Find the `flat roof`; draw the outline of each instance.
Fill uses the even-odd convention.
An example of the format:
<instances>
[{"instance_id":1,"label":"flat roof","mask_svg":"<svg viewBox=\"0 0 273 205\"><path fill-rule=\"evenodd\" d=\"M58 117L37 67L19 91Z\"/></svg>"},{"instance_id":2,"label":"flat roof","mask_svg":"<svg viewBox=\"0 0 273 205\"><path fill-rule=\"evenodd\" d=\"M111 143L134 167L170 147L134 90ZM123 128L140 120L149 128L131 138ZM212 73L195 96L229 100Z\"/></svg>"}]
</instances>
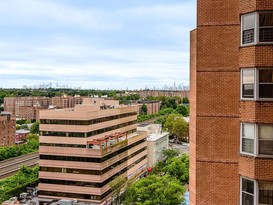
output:
<instances>
[{"instance_id":1,"label":"flat roof","mask_svg":"<svg viewBox=\"0 0 273 205\"><path fill-rule=\"evenodd\" d=\"M156 141L166 136L166 135L170 135L169 134L168 132L161 132L163 133L156 134L156 133L149 135L148 134L147 141Z\"/></svg>"}]
</instances>

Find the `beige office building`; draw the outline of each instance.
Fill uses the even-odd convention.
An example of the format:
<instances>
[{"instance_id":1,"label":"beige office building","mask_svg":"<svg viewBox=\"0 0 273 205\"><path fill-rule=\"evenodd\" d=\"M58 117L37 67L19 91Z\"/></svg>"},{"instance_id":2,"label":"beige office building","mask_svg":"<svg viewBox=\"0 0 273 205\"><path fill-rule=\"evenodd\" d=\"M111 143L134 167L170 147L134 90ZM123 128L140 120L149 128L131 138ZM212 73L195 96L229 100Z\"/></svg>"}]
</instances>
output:
<instances>
[{"instance_id":1,"label":"beige office building","mask_svg":"<svg viewBox=\"0 0 273 205\"><path fill-rule=\"evenodd\" d=\"M124 175L125 177L140 176L146 173L147 167L147 151L146 132L136 132L137 106L119 106L117 101L114 101L85 99L82 105L78 105L74 108L40 111L40 160L39 164L40 168L39 177L40 181L39 186L39 197L43 198L58 199L75 199L92 204L107 204L111 199L111 192L109 184L117 175Z\"/></svg>"}]
</instances>

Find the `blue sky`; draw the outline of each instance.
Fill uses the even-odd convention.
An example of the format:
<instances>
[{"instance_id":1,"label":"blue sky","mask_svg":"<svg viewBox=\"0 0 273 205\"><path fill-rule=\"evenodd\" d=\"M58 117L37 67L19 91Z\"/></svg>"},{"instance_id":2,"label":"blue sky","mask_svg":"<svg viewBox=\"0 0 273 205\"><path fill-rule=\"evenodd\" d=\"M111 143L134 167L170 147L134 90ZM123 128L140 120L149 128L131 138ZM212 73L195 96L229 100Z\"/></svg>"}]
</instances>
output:
<instances>
[{"instance_id":1,"label":"blue sky","mask_svg":"<svg viewBox=\"0 0 273 205\"><path fill-rule=\"evenodd\" d=\"M180 83L189 85L189 32L195 27L196 17L196 9L195 0L22 0L0 0L0 87L19 87L49 82L69 85L73 87L108 89L136 89L148 86L149 88L158 87Z\"/></svg>"}]
</instances>

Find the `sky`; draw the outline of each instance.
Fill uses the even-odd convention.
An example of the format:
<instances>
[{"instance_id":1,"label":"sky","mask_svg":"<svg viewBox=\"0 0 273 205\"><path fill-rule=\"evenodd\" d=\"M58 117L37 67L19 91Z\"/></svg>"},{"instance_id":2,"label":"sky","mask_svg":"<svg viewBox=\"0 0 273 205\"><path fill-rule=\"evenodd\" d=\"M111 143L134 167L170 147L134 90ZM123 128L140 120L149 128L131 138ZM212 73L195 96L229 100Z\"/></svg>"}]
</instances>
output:
<instances>
[{"instance_id":1,"label":"sky","mask_svg":"<svg viewBox=\"0 0 273 205\"><path fill-rule=\"evenodd\" d=\"M24 85L32 86L32 85L52 82L53 84L66 85L70 87L80 87L90 89L121 89L160 88L166 85L180 84L189 85L189 31L195 28L196 20L196 0L22 0L0 0L0 88L20 88Z\"/></svg>"}]
</instances>

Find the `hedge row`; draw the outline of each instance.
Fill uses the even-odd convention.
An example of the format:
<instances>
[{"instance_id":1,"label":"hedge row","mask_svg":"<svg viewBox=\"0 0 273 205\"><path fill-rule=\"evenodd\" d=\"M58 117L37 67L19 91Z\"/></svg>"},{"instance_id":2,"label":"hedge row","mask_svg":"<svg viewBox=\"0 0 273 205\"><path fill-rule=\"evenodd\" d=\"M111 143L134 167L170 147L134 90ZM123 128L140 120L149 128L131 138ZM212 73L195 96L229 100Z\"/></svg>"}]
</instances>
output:
<instances>
[{"instance_id":1,"label":"hedge row","mask_svg":"<svg viewBox=\"0 0 273 205\"><path fill-rule=\"evenodd\" d=\"M167 108L160 110L158 113L149 115L139 115L137 119L137 122L143 122L147 120L159 117L173 113L175 110L171 108Z\"/></svg>"}]
</instances>

